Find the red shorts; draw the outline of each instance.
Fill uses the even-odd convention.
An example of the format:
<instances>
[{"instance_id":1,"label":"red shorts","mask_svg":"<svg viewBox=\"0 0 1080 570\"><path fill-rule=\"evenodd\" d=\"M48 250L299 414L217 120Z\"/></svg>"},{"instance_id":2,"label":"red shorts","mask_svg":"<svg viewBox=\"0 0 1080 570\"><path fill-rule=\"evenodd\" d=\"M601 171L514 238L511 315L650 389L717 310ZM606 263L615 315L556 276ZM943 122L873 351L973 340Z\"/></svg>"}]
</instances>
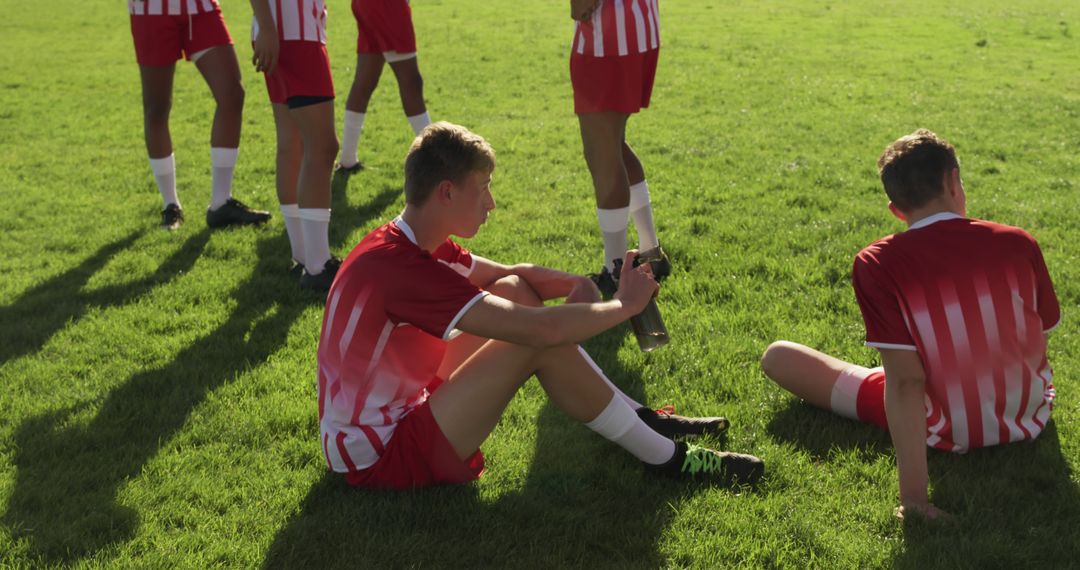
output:
<instances>
[{"instance_id":1,"label":"red shorts","mask_svg":"<svg viewBox=\"0 0 1080 570\"><path fill-rule=\"evenodd\" d=\"M831 397L831 409L840 415L878 426L887 431L888 427L884 401L885 375L881 368L869 369L859 366L851 366L839 375L834 385Z\"/></svg>"},{"instance_id":2,"label":"red shorts","mask_svg":"<svg viewBox=\"0 0 1080 570\"><path fill-rule=\"evenodd\" d=\"M131 15L131 27L138 65L147 66L170 66L183 57L190 60L191 55L219 45L232 45L232 40L220 11L199 13L189 16L151 15Z\"/></svg>"},{"instance_id":3,"label":"red shorts","mask_svg":"<svg viewBox=\"0 0 1080 570\"><path fill-rule=\"evenodd\" d=\"M270 101L276 104L285 104L291 99L297 97L335 97L329 59L325 45L319 42L303 41L281 41L278 63L273 74L264 74Z\"/></svg>"},{"instance_id":4,"label":"red shorts","mask_svg":"<svg viewBox=\"0 0 1080 570\"><path fill-rule=\"evenodd\" d=\"M426 402L409 414L398 424L383 454L374 465L362 470L346 474L346 480L350 485L370 488L400 490L422 487L468 483L479 478L484 470L484 458L479 450L464 461L460 459L432 416L429 404Z\"/></svg>"},{"instance_id":5,"label":"red shorts","mask_svg":"<svg viewBox=\"0 0 1080 570\"><path fill-rule=\"evenodd\" d=\"M575 113L612 112L631 114L648 107L656 73L659 50L651 50L647 52L614 57L595 57L573 54L570 59L570 72L574 95Z\"/></svg>"},{"instance_id":6,"label":"red shorts","mask_svg":"<svg viewBox=\"0 0 1080 570\"><path fill-rule=\"evenodd\" d=\"M357 53L381 53L394 52L398 54L411 54L416 52L416 42L410 6L407 0L352 0L352 10L357 23L358 32Z\"/></svg>"}]
</instances>

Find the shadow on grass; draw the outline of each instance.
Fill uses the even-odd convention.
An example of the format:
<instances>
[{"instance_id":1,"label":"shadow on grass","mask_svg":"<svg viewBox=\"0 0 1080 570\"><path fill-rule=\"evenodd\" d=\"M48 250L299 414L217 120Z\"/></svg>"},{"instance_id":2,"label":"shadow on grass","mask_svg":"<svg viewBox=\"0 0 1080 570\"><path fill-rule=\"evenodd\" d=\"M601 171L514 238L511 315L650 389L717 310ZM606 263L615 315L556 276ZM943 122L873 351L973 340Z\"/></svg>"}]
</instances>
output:
<instances>
[{"instance_id":1,"label":"shadow on grass","mask_svg":"<svg viewBox=\"0 0 1080 570\"><path fill-rule=\"evenodd\" d=\"M283 345L294 320L313 303L322 303L320 296L301 291L285 272L290 244L283 233L257 242L258 263L249 280L239 285L232 295L238 303L226 322L215 330L193 342L164 367L136 374L106 396L89 422L71 421L81 408L49 413L27 420L16 429L14 463L17 468L15 485L3 521L17 539L29 540L31 555L48 563L72 563L131 538L139 525L138 513L116 502L117 491L125 481L138 475L146 463L183 426L191 411L213 390L250 369L258 367ZM398 196L399 190L385 190L369 204L357 208L341 207L334 222L354 228L379 215Z\"/></svg>"},{"instance_id":2,"label":"shadow on grass","mask_svg":"<svg viewBox=\"0 0 1080 570\"><path fill-rule=\"evenodd\" d=\"M771 437L777 441L787 442L807 452L814 460L821 461L827 459L832 451L838 449L843 450L862 449L872 454L884 454L891 453L891 442L887 433L877 427L841 417L831 412L819 409L794 398L788 398L788 404L773 416L766 427Z\"/></svg>"},{"instance_id":3,"label":"shadow on grass","mask_svg":"<svg viewBox=\"0 0 1080 570\"><path fill-rule=\"evenodd\" d=\"M298 513L279 532L264 562L264 568L331 567L540 567L660 567L668 563L658 551L657 542L672 517L671 505L693 489L677 482L653 478L644 473L636 459L569 418L548 403L538 415L536 449L519 488L493 499L482 497L478 485L417 490L395 494L349 488L338 475L326 474L311 488ZM640 401L643 386L617 360L616 353L626 331L618 329L588 343L599 365L628 393ZM509 468L489 458L488 473ZM507 415L503 423L533 420Z\"/></svg>"},{"instance_id":4,"label":"shadow on grass","mask_svg":"<svg viewBox=\"0 0 1080 570\"><path fill-rule=\"evenodd\" d=\"M1052 420L1037 440L977 450L965 455L931 453L929 459L930 476L934 486L932 501L955 516L953 523L937 524L923 521L904 523L903 534L906 548L893 563L898 568L946 567L951 568L1061 568L1076 567L1080 558L1080 543L1077 539L1076 521L1080 519L1080 489L1062 453L1056 423Z\"/></svg>"},{"instance_id":5,"label":"shadow on grass","mask_svg":"<svg viewBox=\"0 0 1080 570\"><path fill-rule=\"evenodd\" d=\"M0 308L0 365L12 360L38 351L61 329L70 322L78 319L91 310L123 305L191 269L209 239L209 230L192 235L149 276L134 281L105 287L88 292L81 291L92 276L99 271L117 254L133 245L146 232L137 229L124 237L103 246L79 264L30 289L9 305Z\"/></svg>"}]
</instances>

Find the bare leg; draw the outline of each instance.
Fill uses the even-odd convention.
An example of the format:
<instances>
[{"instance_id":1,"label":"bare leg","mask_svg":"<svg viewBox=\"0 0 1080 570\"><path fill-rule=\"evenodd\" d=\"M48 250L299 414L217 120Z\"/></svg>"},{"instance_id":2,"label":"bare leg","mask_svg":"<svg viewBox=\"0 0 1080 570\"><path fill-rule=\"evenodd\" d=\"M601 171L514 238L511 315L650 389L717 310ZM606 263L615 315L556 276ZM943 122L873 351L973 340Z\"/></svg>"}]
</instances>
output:
<instances>
[{"instance_id":1,"label":"bare leg","mask_svg":"<svg viewBox=\"0 0 1080 570\"><path fill-rule=\"evenodd\" d=\"M762 356L761 365L765 374L779 385L812 405L827 410L831 410L831 400L834 384L841 373L853 365L852 364L800 344L784 341L777 341L770 345Z\"/></svg>"},{"instance_id":2,"label":"bare leg","mask_svg":"<svg viewBox=\"0 0 1080 570\"><path fill-rule=\"evenodd\" d=\"M279 203L284 204L297 204L298 194L297 187L304 150L299 130L285 103L272 105L275 122L277 143L276 166L276 184Z\"/></svg>"},{"instance_id":3,"label":"bare leg","mask_svg":"<svg viewBox=\"0 0 1080 570\"><path fill-rule=\"evenodd\" d=\"M624 140L622 143L622 156L628 178L628 182L630 186L637 184L645 180L645 173L642 164L634 151Z\"/></svg>"},{"instance_id":4,"label":"bare leg","mask_svg":"<svg viewBox=\"0 0 1080 570\"><path fill-rule=\"evenodd\" d=\"M144 133L147 150L150 158L154 159L167 157L173 153L168 121L171 108L171 102L175 65L167 66L140 66L144 114Z\"/></svg>"},{"instance_id":5,"label":"bare leg","mask_svg":"<svg viewBox=\"0 0 1080 570\"><path fill-rule=\"evenodd\" d=\"M353 82L346 103L346 110L363 113L367 111L368 104L379 82L385 61L381 54L364 54L357 55L357 64Z\"/></svg>"},{"instance_id":6,"label":"bare leg","mask_svg":"<svg viewBox=\"0 0 1080 570\"><path fill-rule=\"evenodd\" d=\"M597 207L603 209L611 209L627 207L629 203L629 181L623 155L624 138L627 115L618 113L604 112L582 114L578 115L584 151L585 159L592 177Z\"/></svg>"},{"instance_id":7,"label":"bare leg","mask_svg":"<svg viewBox=\"0 0 1080 570\"><path fill-rule=\"evenodd\" d=\"M390 63L390 66L396 77L399 89L399 93L405 115L410 117L426 113L426 108L423 96L423 80L418 68L417 58L413 57L405 60Z\"/></svg>"},{"instance_id":8,"label":"bare leg","mask_svg":"<svg viewBox=\"0 0 1080 570\"><path fill-rule=\"evenodd\" d=\"M242 124L242 116L245 94L241 83L240 72L235 52L232 46L218 46L210 50L197 60L196 66L204 78L214 97L217 104L214 117L211 138L211 146L218 148L238 148L239 144Z\"/></svg>"},{"instance_id":9,"label":"bare leg","mask_svg":"<svg viewBox=\"0 0 1080 570\"><path fill-rule=\"evenodd\" d=\"M338 143L335 132L333 101L325 102L288 110L301 137L303 148L303 156L300 167L297 186L299 207L329 209L331 205L330 183L335 159L338 151Z\"/></svg>"}]
</instances>

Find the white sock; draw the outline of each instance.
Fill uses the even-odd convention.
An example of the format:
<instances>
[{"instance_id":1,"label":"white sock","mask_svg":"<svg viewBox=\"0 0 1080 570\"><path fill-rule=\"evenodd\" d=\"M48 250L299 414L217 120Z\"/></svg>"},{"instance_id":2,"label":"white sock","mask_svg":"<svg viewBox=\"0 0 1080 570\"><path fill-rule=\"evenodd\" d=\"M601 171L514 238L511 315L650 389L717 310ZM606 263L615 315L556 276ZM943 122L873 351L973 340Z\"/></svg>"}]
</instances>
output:
<instances>
[{"instance_id":1,"label":"white sock","mask_svg":"<svg viewBox=\"0 0 1080 570\"><path fill-rule=\"evenodd\" d=\"M605 374L583 348L584 347L578 346L578 350L584 359L593 369L608 385L617 396L619 396L635 411L644 406L623 392L608 379Z\"/></svg>"},{"instance_id":2,"label":"white sock","mask_svg":"<svg viewBox=\"0 0 1080 570\"><path fill-rule=\"evenodd\" d=\"M603 235L604 253L604 265L610 271L614 269L613 259L623 259L627 250L627 232L629 207L610 209L597 209L598 220Z\"/></svg>"},{"instance_id":3,"label":"white sock","mask_svg":"<svg viewBox=\"0 0 1080 570\"><path fill-rule=\"evenodd\" d=\"M344 119L342 136L341 151L339 159L339 164L346 167L350 167L354 165L358 162L357 149L365 118L367 113L355 112L347 110L344 113Z\"/></svg>"},{"instance_id":4,"label":"white sock","mask_svg":"<svg viewBox=\"0 0 1080 570\"><path fill-rule=\"evenodd\" d=\"M308 274L315 275L321 273L325 264L330 258L328 239L328 230L331 212L329 208L300 208L298 211L301 224L301 230L303 235L304 267Z\"/></svg>"},{"instance_id":5,"label":"white sock","mask_svg":"<svg viewBox=\"0 0 1080 570\"><path fill-rule=\"evenodd\" d=\"M215 210L226 203L232 196L231 191L234 172L238 156L238 148L231 148L211 147L212 169L212 196L210 209Z\"/></svg>"},{"instance_id":6,"label":"white sock","mask_svg":"<svg viewBox=\"0 0 1080 570\"><path fill-rule=\"evenodd\" d=\"M604 410L594 419L586 424L587 427L623 448L645 463L656 465L663 464L672 458L676 450L675 443L652 430L644 423L623 399L614 394Z\"/></svg>"},{"instance_id":7,"label":"white sock","mask_svg":"<svg viewBox=\"0 0 1080 570\"><path fill-rule=\"evenodd\" d=\"M285 225L290 244L292 258L303 266L305 261L304 254L304 239L301 225L300 212L297 204L280 204L280 210L283 216Z\"/></svg>"},{"instance_id":8,"label":"white sock","mask_svg":"<svg viewBox=\"0 0 1080 570\"><path fill-rule=\"evenodd\" d=\"M426 111L424 113L417 115L407 117L410 124L416 135L419 135L422 130L431 123L431 119Z\"/></svg>"},{"instance_id":9,"label":"white sock","mask_svg":"<svg viewBox=\"0 0 1080 570\"><path fill-rule=\"evenodd\" d=\"M629 210L639 237L639 251L645 251L656 248L659 244L653 219L651 203L647 181L643 181L629 187L630 194Z\"/></svg>"},{"instance_id":10,"label":"white sock","mask_svg":"<svg viewBox=\"0 0 1080 570\"><path fill-rule=\"evenodd\" d=\"M164 206L171 204L176 204L179 208L180 204L177 194L175 168L175 155L171 153L168 157L156 159L152 158L149 159L150 163L158 188L163 200Z\"/></svg>"}]
</instances>

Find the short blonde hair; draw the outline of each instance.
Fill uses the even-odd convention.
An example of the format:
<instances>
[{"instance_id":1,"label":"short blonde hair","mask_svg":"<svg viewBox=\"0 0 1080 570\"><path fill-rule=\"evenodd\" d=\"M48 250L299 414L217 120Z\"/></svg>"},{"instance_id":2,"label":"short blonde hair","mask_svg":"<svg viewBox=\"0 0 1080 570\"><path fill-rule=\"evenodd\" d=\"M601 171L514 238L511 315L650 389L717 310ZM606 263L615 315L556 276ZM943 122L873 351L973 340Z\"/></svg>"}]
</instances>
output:
<instances>
[{"instance_id":1,"label":"short blonde hair","mask_svg":"<svg viewBox=\"0 0 1080 570\"><path fill-rule=\"evenodd\" d=\"M901 211L910 212L923 206L944 193L944 176L953 169L959 168L959 163L952 145L928 129L918 129L913 133L896 140L885 149L877 163L880 177L887 195L894 205Z\"/></svg>"},{"instance_id":2,"label":"short blonde hair","mask_svg":"<svg viewBox=\"0 0 1080 570\"><path fill-rule=\"evenodd\" d=\"M426 127L413 142L405 161L404 171L405 177L404 190L407 203L418 206L424 203L440 182L447 180L458 183L469 173L479 171L490 173L496 166L495 152L485 139L462 126L444 122L436 122Z\"/></svg>"}]
</instances>

